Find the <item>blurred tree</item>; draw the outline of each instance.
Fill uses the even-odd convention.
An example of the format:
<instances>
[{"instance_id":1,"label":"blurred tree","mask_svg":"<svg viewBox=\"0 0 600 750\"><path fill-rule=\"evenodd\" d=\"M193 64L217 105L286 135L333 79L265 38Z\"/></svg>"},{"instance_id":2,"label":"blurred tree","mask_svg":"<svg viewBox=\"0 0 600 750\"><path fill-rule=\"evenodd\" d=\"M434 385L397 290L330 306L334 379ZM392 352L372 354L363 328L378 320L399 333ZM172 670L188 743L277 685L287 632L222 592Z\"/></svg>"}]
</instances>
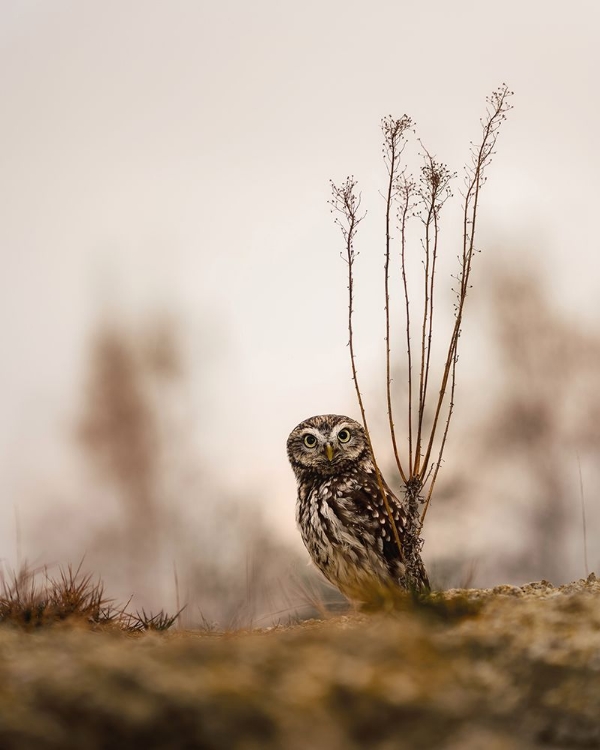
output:
<instances>
[{"instance_id":1,"label":"blurred tree","mask_svg":"<svg viewBox=\"0 0 600 750\"><path fill-rule=\"evenodd\" d=\"M181 369L180 356L176 349L173 334L164 326L150 331L151 348L143 347L144 338L137 339L123 328L105 324L99 328L93 341L85 404L79 428L79 435L90 462L98 472L102 482L112 485L118 496L123 518L120 536L129 569L129 578L136 589L147 588L143 584L159 555L159 497L161 454L164 447L159 414L152 397L152 378L167 379L176 377Z\"/></svg>"},{"instance_id":2,"label":"blurred tree","mask_svg":"<svg viewBox=\"0 0 600 750\"><path fill-rule=\"evenodd\" d=\"M483 401L461 421L455 449L450 452L447 469L429 529L448 543L449 554L438 548L437 581L455 585L474 578L478 585L541 579L562 583L586 574L587 557L591 569L600 565L600 547L598 541L600 473L597 458L600 447L600 333L570 319L553 303L538 273L498 267L487 275L488 293L480 295L480 319L487 347L483 357L489 370L483 377L487 389ZM578 461L585 474L582 499ZM583 509L587 519L584 549Z\"/></svg>"},{"instance_id":3,"label":"blurred tree","mask_svg":"<svg viewBox=\"0 0 600 750\"><path fill-rule=\"evenodd\" d=\"M513 463L518 472L529 473L532 492L526 518L528 529L520 558L515 561L517 567L526 569L533 578L548 578L554 581L564 581L582 573L580 555L578 570L569 571L568 546L573 531L581 532L580 492L574 469L579 455L583 461L596 457L600 448L600 336L563 317L549 299L537 278L531 275L505 273L495 278L492 299L493 324L499 347L502 388L492 418L493 429L483 429L483 448Z\"/></svg>"},{"instance_id":4,"label":"blurred tree","mask_svg":"<svg viewBox=\"0 0 600 750\"><path fill-rule=\"evenodd\" d=\"M93 560L111 591L117 574L124 589L134 593L134 606L176 608L187 605L181 620L189 627L208 621L227 627L269 623L314 614L314 606L295 585L305 564L298 553L283 543L250 496L234 497L220 484L218 471L208 471L190 434L194 417L186 385L186 370L176 327L169 319L155 318L141 329L102 323L93 337L85 396L77 434L96 479L87 496L99 498L106 487L117 500L116 520L107 513L92 533ZM302 581L322 599L330 595L316 570L311 568Z\"/></svg>"}]
</instances>

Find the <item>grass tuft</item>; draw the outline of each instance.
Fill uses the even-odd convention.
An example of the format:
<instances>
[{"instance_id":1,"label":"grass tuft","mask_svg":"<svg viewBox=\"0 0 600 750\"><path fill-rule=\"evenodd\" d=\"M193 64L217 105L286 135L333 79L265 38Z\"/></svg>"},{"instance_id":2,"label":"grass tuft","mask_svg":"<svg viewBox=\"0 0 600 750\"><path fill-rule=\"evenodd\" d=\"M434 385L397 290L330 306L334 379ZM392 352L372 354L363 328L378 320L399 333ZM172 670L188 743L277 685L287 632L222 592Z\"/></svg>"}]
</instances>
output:
<instances>
[{"instance_id":1,"label":"grass tuft","mask_svg":"<svg viewBox=\"0 0 600 750\"><path fill-rule=\"evenodd\" d=\"M71 565L60 567L56 576L50 575L46 566L33 568L25 564L17 571L3 571L0 575L0 625L7 625L30 631L61 624L82 625L92 629L110 627L129 632L152 631L166 631L173 625L182 610L171 616L161 610L156 616L143 610L132 615L105 595L104 583L91 574L81 572L82 562L76 569Z\"/></svg>"},{"instance_id":2,"label":"grass tuft","mask_svg":"<svg viewBox=\"0 0 600 750\"><path fill-rule=\"evenodd\" d=\"M142 608L141 612L137 611L132 615L126 615L129 619L129 625L127 629L133 632L144 632L148 631L163 632L171 628L185 608L184 606L174 615L170 615L162 610L156 614L148 613Z\"/></svg>"}]
</instances>

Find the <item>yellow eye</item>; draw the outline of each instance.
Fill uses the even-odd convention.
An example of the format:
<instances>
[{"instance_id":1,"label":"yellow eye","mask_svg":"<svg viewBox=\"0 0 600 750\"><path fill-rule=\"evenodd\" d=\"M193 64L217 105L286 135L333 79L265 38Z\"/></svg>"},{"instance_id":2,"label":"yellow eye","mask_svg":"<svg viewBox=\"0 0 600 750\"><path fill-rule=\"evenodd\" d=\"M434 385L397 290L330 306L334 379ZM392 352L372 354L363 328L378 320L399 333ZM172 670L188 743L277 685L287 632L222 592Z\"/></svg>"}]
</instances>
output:
<instances>
[{"instance_id":1,"label":"yellow eye","mask_svg":"<svg viewBox=\"0 0 600 750\"><path fill-rule=\"evenodd\" d=\"M313 448L315 447L317 443L317 439L314 435L309 433L310 434L305 435L304 440L304 444L309 448Z\"/></svg>"},{"instance_id":2,"label":"yellow eye","mask_svg":"<svg viewBox=\"0 0 600 750\"><path fill-rule=\"evenodd\" d=\"M342 443L348 443L351 438L351 434L349 430L347 429L342 429L338 434L338 440Z\"/></svg>"}]
</instances>

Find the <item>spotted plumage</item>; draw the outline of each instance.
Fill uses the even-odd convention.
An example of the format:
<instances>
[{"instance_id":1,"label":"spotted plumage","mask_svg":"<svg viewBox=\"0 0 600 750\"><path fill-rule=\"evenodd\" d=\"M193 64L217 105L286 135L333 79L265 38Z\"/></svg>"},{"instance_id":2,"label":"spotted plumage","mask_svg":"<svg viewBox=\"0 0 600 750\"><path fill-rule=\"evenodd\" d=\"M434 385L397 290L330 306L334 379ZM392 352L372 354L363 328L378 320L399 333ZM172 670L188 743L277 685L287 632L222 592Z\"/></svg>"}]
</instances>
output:
<instances>
[{"instance_id":1,"label":"spotted plumage","mask_svg":"<svg viewBox=\"0 0 600 750\"><path fill-rule=\"evenodd\" d=\"M306 419L292 431L287 442L287 453L298 482L297 521L303 541L313 561L331 583L352 599L364 601L375 588L390 587L425 589L430 586L420 555L421 542L418 533L418 518L416 504L407 500L399 500L382 480L385 495L395 523L401 543L399 549L381 493L373 459L363 427L353 419L338 415L323 415Z\"/></svg>"}]
</instances>

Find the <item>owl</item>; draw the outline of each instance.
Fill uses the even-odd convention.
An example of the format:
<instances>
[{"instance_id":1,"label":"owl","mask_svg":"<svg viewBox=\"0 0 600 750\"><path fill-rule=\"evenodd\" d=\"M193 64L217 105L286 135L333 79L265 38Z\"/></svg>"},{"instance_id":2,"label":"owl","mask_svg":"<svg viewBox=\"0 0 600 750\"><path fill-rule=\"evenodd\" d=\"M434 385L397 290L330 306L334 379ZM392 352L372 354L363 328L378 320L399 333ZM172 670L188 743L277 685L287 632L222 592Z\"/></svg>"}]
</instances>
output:
<instances>
[{"instance_id":1,"label":"owl","mask_svg":"<svg viewBox=\"0 0 600 750\"><path fill-rule=\"evenodd\" d=\"M418 509L415 501L399 500L383 481L383 487L401 542L399 549L378 482L372 453L363 427L353 419L338 415L313 416L300 423L291 433L287 442L287 453L298 483L296 517L303 541L313 561L329 581L351 600L367 601L374 592L392 588L429 590L429 582L420 554L422 543L418 531Z\"/></svg>"}]
</instances>

